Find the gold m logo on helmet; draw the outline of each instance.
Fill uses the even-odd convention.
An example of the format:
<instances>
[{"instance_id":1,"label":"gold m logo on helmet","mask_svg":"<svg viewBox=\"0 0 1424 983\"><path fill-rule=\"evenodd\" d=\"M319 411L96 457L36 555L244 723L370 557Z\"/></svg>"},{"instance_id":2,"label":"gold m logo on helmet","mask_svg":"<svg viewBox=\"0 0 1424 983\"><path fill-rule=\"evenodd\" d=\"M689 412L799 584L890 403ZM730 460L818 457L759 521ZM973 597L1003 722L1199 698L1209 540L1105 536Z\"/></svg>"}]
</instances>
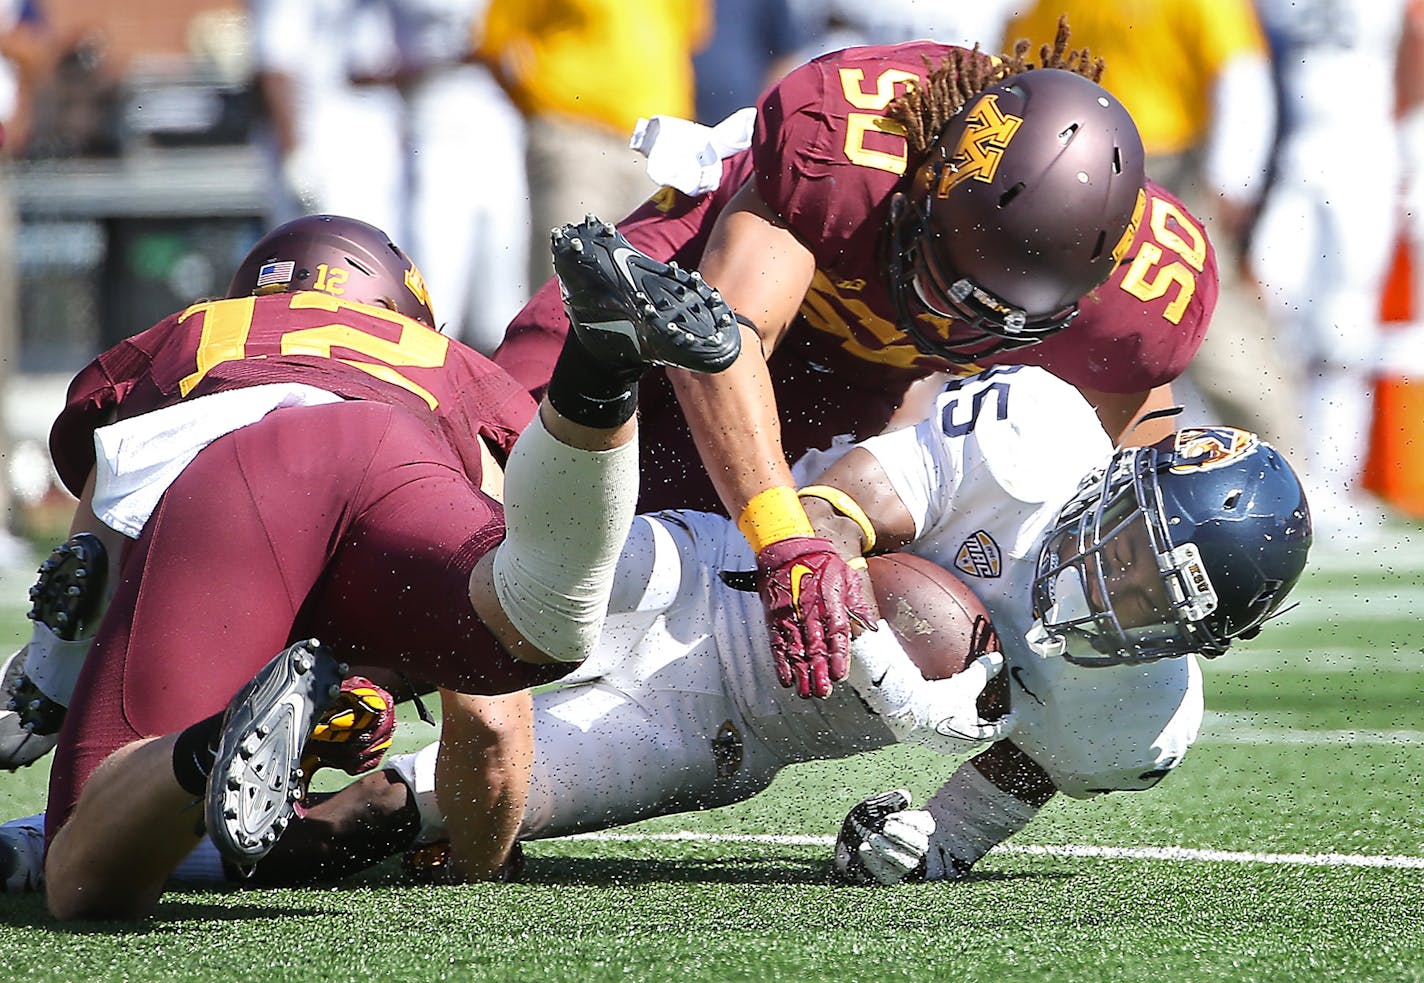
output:
<instances>
[{"instance_id":1,"label":"gold m logo on helmet","mask_svg":"<svg viewBox=\"0 0 1424 983\"><path fill-rule=\"evenodd\" d=\"M965 128L946 168L942 170L935 196L944 199L954 187L970 179L988 182L992 180L1007 148L1023 122L1023 118L1005 113L997 105L998 97L995 93L984 96L967 111Z\"/></svg>"},{"instance_id":2,"label":"gold m logo on helmet","mask_svg":"<svg viewBox=\"0 0 1424 983\"><path fill-rule=\"evenodd\" d=\"M413 295L426 307L430 307L427 287L419 270L413 264L404 271L404 283Z\"/></svg>"}]
</instances>

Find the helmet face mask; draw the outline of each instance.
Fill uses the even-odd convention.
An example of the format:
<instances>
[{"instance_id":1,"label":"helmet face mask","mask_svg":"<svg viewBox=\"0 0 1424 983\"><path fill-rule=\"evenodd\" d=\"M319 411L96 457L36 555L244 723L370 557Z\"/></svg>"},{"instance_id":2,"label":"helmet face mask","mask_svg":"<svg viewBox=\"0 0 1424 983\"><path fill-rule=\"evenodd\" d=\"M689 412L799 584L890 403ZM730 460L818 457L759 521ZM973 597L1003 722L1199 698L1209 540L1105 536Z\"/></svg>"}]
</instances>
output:
<instances>
[{"instance_id":1,"label":"helmet face mask","mask_svg":"<svg viewBox=\"0 0 1424 983\"><path fill-rule=\"evenodd\" d=\"M1189 627L1217 609L1218 597L1193 543L1174 548L1165 538L1151 502L1151 485L1135 472L1147 459L1133 452L1115 456L1112 467L1090 479L1060 519L1041 552L1033 604L1044 628L1064 638L1063 656L1080 664L1113 664L1156 660L1202 649L1202 644Z\"/></svg>"},{"instance_id":2,"label":"helmet face mask","mask_svg":"<svg viewBox=\"0 0 1424 983\"><path fill-rule=\"evenodd\" d=\"M423 277L413 261L381 230L360 220L334 215L307 215L284 224L263 236L242 259L227 292L228 298L310 290L323 292L345 301L385 307L438 330Z\"/></svg>"},{"instance_id":3,"label":"helmet face mask","mask_svg":"<svg viewBox=\"0 0 1424 983\"><path fill-rule=\"evenodd\" d=\"M1081 666L1150 661L1193 653L1221 656L1236 637L1251 637L1283 601L1303 569L1311 538L1309 512L1298 479L1275 450L1250 433L1229 428L1188 429L1152 447L1119 450L1107 468L1085 477L1077 495L1063 508L1041 551L1033 590L1034 644L1042 654L1058 654Z\"/></svg>"},{"instance_id":4,"label":"helmet face mask","mask_svg":"<svg viewBox=\"0 0 1424 983\"><path fill-rule=\"evenodd\" d=\"M962 364L1041 341L1067 327L1077 313L1077 300L1106 281L1132 240L1145 203L1142 145L1130 114L1099 85L1079 75L1059 69L1032 69L1001 80L973 98L945 127L912 178L910 190L892 199L885 255L889 288L900 326L922 352Z\"/></svg>"}]
</instances>

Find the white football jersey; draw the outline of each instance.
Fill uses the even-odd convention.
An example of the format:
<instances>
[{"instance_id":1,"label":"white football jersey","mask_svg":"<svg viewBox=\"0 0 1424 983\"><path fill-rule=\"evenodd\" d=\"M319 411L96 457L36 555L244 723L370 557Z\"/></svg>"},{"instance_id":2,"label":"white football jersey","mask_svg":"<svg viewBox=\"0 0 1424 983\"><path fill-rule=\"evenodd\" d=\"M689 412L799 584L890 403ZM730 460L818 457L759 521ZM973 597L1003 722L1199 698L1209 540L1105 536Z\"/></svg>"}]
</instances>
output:
<instances>
[{"instance_id":1,"label":"white football jersey","mask_svg":"<svg viewBox=\"0 0 1424 983\"><path fill-rule=\"evenodd\" d=\"M603 635L595 654L554 691L534 699L538 746L524 835L561 835L683 807L718 805L760 791L783 764L842 757L891 744L894 736L847 685L838 685L827 699L803 699L777 682L760 596L725 584L721 571L751 571L757 566L745 538L726 517L667 510L638 519L621 556ZM877 457L917 522L918 540L912 550L957 572L983 600L1000 632L1005 654L1039 662L1021 640L1031 623L1029 599L1039 537L1091 467L1108 459L1113 450L1097 418L1077 390L1041 369L1015 366L948 383L925 423L863 443ZM735 770L710 754L719 736L737 746ZM850 448L844 444L823 455L823 464ZM1053 743L1058 735L1043 735L1031 747Z\"/></svg>"},{"instance_id":2,"label":"white football jersey","mask_svg":"<svg viewBox=\"0 0 1424 983\"><path fill-rule=\"evenodd\" d=\"M916 539L907 549L952 571L970 587L988 609L1005 648L1019 644L1032 622L1028 604L1040 538L1089 470L1106 462L1113 449L1095 414L1076 389L1040 368L1004 367L950 383L939 396L930 417L915 427L871 438L861 445L875 455L916 524Z\"/></svg>"},{"instance_id":3,"label":"white football jersey","mask_svg":"<svg viewBox=\"0 0 1424 983\"><path fill-rule=\"evenodd\" d=\"M861 445L874 454L916 523L916 539L908 549L953 571L970 587L989 611L1005 656L1011 702L1018 721L1011 740L1048 773L1059 790L1079 798L1110 790L1150 788L1178 763L1196 737L1203 710L1199 667L1195 656L1111 667L1081 667L1060 657L1042 658L1026 644L1025 635L1033 623L1031 596L1040 542L1087 472L1106 463L1114 450L1092 409L1074 388L1039 368L1003 367L948 384L928 418L914 428L872 438Z\"/></svg>"},{"instance_id":4,"label":"white football jersey","mask_svg":"<svg viewBox=\"0 0 1424 983\"><path fill-rule=\"evenodd\" d=\"M723 515L670 511L638 517L620 558L607 618L596 653L558 686L535 693L535 761L521 837L540 838L614 826L673 812L725 805L757 794L788 764L822 758L842 758L890 744L895 737L846 684L837 685L828 700L803 700L776 682L760 595L728 585L722 573L754 570L754 559L742 534ZM1019 722L1012 739L1069 795L1149 787L1175 766L1195 738L1201 717L1200 673L1192 657L1140 665L1082 669L1060 658L1040 659L1022 640L1031 623L1030 592L1039 539L1089 470L1106 462L1113 449L1092 410L1077 391L1039 368L1012 367L949 383L922 424L866 441L917 523L916 552L953 570L975 591L993 616L1011 676L1011 699ZM427 826L441 825L432 795L421 805Z\"/></svg>"}]
</instances>

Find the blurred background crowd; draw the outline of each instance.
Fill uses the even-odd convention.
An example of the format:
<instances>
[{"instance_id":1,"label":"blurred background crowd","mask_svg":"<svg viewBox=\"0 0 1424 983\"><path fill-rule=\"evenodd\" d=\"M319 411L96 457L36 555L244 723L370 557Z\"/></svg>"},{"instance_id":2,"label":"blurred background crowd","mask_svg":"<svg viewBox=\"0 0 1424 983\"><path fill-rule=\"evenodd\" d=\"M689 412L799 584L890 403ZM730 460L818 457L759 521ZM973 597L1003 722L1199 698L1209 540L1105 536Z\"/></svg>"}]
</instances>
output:
<instances>
[{"instance_id":1,"label":"blurred background crowd","mask_svg":"<svg viewBox=\"0 0 1424 983\"><path fill-rule=\"evenodd\" d=\"M1191 413L1257 429L1302 464L1321 528L1424 514L1424 340L1415 324L1410 243L1424 233L1417 203L1424 195L1424 3L1408 0L650 0L0 0L0 412L0 567L32 567L33 547L63 536L47 524L70 507L52 481L44 439L69 377L100 351L198 298L222 294L235 263L264 228L306 211L355 215L388 230L420 263L447 332L488 353L531 290L548 276L547 230L588 212L619 218L655 190L628 139L638 119L663 114L714 124L755 100L764 86L807 58L848 45L929 38L1002 52L1021 36L1043 43L1067 12L1074 40L1108 59L1103 81L1135 114L1149 154L1148 173L1183 197L1208 224L1219 254L1224 292L1203 354L1181 394Z\"/></svg>"}]
</instances>

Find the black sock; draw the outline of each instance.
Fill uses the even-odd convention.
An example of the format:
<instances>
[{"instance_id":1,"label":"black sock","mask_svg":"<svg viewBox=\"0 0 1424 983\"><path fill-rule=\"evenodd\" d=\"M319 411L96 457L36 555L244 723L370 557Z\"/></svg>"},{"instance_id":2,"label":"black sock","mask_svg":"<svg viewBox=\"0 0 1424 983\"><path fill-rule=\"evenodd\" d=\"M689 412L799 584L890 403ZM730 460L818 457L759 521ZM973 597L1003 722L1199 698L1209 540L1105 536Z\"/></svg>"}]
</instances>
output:
<instances>
[{"instance_id":1,"label":"black sock","mask_svg":"<svg viewBox=\"0 0 1424 983\"><path fill-rule=\"evenodd\" d=\"M588 427L611 429L631 419L636 412L638 399L638 380L645 369L618 371L591 356L574 334L569 333L554 367L546 393L554 409L571 422Z\"/></svg>"},{"instance_id":2,"label":"black sock","mask_svg":"<svg viewBox=\"0 0 1424 983\"><path fill-rule=\"evenodd\" d=\"M212 716L190 726L179 734L173 750L173 773L180 787L194 796L202 796L206 794L208 779L213 767L222 732L222 727L225 711L220 711Z\"/></svg>"}]
</instances>

